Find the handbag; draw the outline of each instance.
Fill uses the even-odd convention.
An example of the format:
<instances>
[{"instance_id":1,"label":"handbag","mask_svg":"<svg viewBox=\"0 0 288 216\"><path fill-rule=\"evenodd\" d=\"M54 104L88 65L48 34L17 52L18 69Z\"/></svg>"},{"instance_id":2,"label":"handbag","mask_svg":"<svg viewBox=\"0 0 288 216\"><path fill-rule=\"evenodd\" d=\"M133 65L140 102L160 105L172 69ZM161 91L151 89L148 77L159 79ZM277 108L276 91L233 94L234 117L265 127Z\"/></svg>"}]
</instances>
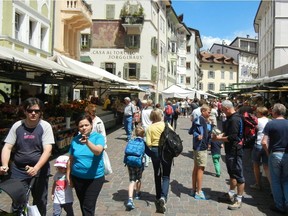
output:
<instances>
[{"instance_id":1,"label":"handbag","mask_svg":"<svg viewBox=\"0 0 288 216\"><path fill-rule=\"evenodd\" d=\"M27 208L27 212L28 214L26 215L31 216L41 216L41 215L36 205L32 205L31 207L28 203Z\"/></svg>"},{"instance_id":2,"label":"handbag","mask_svg":"<svg viewBox=\"0 0 288 216\"><path fill-rule=\"evenodd\" d=\"M109 175L109 174L113 173L111 165L110 160L106 151L106 150L103 151L103 155L104 169L105 167L104 173L105 175Z\"/></svg>"}]
</instances>

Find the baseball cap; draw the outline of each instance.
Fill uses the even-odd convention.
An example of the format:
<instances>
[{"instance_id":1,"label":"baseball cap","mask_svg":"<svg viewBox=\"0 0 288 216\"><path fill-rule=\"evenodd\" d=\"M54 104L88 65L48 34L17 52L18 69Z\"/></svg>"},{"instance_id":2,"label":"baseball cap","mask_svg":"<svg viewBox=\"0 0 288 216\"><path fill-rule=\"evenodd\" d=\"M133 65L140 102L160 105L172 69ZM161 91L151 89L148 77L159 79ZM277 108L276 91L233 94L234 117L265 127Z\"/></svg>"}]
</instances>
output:
<instances>
[{"instance_id":1,"label":"baseball cap","mask_svg":"<svg viewBox=\"0 0 288 216\"><path fill-rule=\"evenodd\" d=\"M67 163L69 159L69 156L63 155L61 156L59 156L56 160L54 166L57 167L62 167L67 168Z\"/></svg>"}]
</instances>

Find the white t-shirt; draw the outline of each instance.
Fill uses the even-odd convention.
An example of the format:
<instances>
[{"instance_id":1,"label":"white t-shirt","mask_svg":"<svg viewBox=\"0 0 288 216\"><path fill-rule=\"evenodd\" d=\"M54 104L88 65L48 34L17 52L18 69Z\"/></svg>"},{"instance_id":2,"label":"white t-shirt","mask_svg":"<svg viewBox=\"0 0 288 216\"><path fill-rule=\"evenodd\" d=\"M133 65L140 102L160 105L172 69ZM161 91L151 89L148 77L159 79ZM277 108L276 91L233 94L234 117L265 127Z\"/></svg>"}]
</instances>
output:
<instances>
[{"instance_id":1,"label":"white t-shirt","mask_svg":"<svg viewBox=\"0 0 288 216\"><path fill-rule=\"evenodd\" d=\"M150 119L150 115L153 109L152 107L147 107L147 108L142 110L141 119L142 123L142 127L146 130L147 127L152 124L152 123Z\"/></svg>"},{"instance_id":2,"label":"white t-shirt","mask_svg":"<svg viewBox=\"0 0 288 216\"><path fill-rule=\"evenodd\" d=\"M65 174L58 172L54 175L53 179L56 183L56 185L54 193L54 203L63 204L68 203L72 203L73 201L73 196L72 189L68 184L68 182L66 178L66 174Z\"/></svg>"},{"instance_id":3,"label":"white t-shirt","mask_svg":"<svg viewBox=\"0 0 288 216\"><path fill-rule=\"evenodd\" d=\"M266 117L260 117L262 118L258 118L258 127L257 136L257 140L256 144L259 145L261 145L261 141L264 135L263 132L264 128L266 125L266 124L271 120Z\"/></svg>"}]
</instances>

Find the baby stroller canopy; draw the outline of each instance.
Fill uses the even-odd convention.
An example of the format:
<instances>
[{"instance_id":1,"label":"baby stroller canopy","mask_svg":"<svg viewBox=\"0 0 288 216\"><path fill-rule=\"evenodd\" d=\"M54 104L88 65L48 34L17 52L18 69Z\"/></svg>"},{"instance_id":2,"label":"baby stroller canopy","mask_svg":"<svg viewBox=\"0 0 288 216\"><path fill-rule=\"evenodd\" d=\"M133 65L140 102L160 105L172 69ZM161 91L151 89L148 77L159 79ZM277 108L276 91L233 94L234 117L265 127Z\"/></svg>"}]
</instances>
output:
<instances>
[{"instance_id":1,"label":"baby stroller canopy","mask_svg":"<svg viewBox=\"0 0 288 216\"><path fill-rule=\"evenodd\" d=\"M20 206L21 205L25 205L26 203L26 196L27 190L22 182L18 179L9 179L5 181L0 183L0 189L1 189L7 193L10 196L14 203Z\"/></svg>"}]
</instances>

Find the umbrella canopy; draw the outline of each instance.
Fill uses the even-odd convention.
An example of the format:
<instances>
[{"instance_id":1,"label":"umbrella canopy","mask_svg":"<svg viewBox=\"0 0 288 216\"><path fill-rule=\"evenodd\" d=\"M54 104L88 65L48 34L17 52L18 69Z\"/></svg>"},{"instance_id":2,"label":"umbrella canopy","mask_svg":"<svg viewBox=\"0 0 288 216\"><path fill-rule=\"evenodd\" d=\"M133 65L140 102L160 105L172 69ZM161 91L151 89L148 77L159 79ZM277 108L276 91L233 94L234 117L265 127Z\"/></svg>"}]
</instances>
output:
<instances>
[{"instance_id":1,"label":"umbrella canopy","mask_svg":"<svg viewBox=\"0 0 288 216\"><path fill-rule=\"evenodd\" d=\"M186 90L177 85L173 85L169 87L162 91L161 93L164 99L165 98L184 98L192 96L190 95L194 93L196 93L190 90Z\"/></svg>"}]
</instances>

